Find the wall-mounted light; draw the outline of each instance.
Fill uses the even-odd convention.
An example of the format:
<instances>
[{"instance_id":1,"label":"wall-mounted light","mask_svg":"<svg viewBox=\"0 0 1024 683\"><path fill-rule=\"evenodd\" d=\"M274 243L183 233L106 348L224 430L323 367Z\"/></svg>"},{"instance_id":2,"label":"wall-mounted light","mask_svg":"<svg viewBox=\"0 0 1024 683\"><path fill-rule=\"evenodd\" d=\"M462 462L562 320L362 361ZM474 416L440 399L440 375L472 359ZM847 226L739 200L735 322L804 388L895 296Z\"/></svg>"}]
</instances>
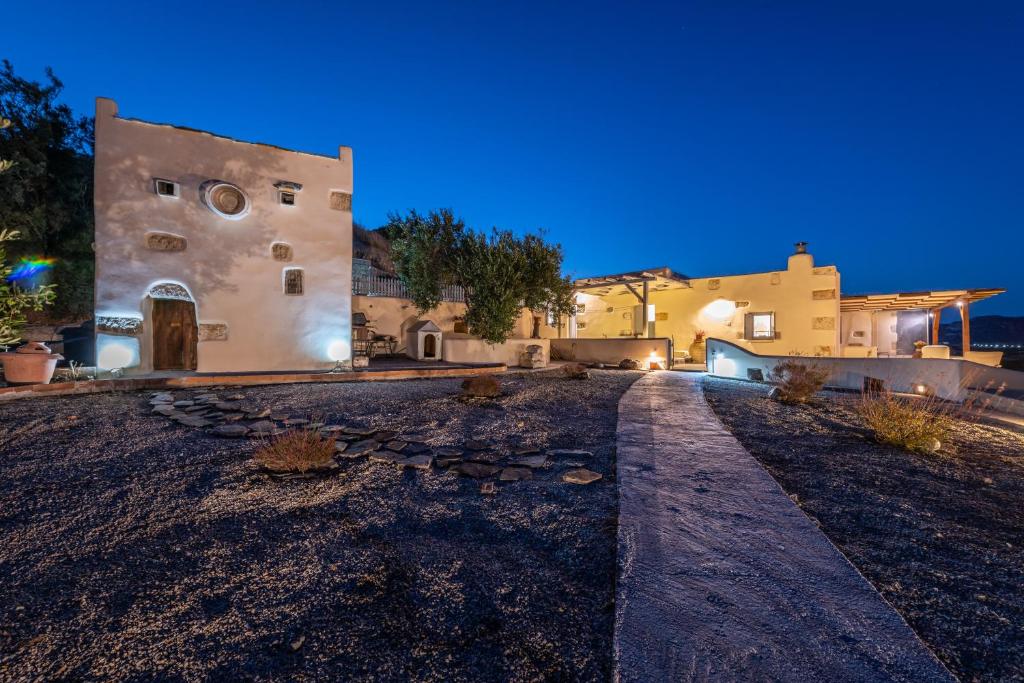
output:
<instances>
[{"instance_id":1,"label":"wall-mounted light","mask_svg":"<svg viewBox=\"0 0 1024 683\"><path fill-rule=\"evenodd\" d=\"M736 311L736 302L721 298L713 301L705 306L702 311L705 316L715 321L724 323L731 320Z\"/></svg>"}]
</instances>

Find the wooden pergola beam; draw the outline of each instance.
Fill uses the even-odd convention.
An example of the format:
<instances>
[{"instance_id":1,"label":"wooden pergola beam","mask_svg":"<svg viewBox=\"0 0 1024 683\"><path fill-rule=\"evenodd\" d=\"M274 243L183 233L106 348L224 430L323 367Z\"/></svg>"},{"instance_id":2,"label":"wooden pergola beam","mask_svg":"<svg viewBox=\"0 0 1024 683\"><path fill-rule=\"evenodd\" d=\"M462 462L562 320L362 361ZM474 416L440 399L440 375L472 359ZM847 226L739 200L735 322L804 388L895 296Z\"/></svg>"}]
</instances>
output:
<instances>
[{"instance_id":1,"label":"wooden pergola beam","mask_svg":"<svg viewBox=\"0 0 1024 683\"><path fill-rule=\"evenodd\" d=\"M959 308L962 325L962 354L965 354L971 350L969 307L967 300L959 303Z\"/></svg>"},{"instance_id":2,"label":"wooden pergola beam","mask_svg":"<svg viewBox=\"0 0 1024 683\"><path fill-rule=\"evenodd\" d=\"M931 344L935 345L939 345L939 337L941 318L942 308L937 308L932 311L932 325Z\"/></svg>"}]
</instances>

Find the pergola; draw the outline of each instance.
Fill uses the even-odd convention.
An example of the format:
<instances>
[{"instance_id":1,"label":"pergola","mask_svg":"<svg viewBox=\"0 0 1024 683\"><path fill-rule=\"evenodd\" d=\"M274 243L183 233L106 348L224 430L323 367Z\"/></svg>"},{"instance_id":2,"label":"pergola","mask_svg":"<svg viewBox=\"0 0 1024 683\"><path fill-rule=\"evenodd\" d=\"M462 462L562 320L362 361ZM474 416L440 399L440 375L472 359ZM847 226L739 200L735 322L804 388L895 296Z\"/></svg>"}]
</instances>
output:
<instances>
[{"instance_id":1,"label":"pergola","mask_svg":"<svg viewBox=\"0 0 1024 683\"><path fill-rule=\"evenodd\" d=\"M957 306L962 322L962 341L964 353L970 350L970 332L969 307L971 303L1005 292L1005 289L992 288L909 292L886 294L849 295L841 296L840 306L841 312L866 311L870 312L916 310L926 310L932 313L931 344L938 344L939 329L942 309Z\"/></svg>"},{"instance_id":2,"label":"pergola","mask_svg":"<svg viewBox=\"0 0 1024 683\"><path fill-rule=\"evenodd\" d=\"M574 289L603 297L615 293L631 293L642 305L642 327L645 336L649 336L649 298L652 291L664 291L672 289L689 288L691 284L686 276L673 273L669 267L657 268L610 275L578 279L574 284Z\"/></svg>"}]
</instances>

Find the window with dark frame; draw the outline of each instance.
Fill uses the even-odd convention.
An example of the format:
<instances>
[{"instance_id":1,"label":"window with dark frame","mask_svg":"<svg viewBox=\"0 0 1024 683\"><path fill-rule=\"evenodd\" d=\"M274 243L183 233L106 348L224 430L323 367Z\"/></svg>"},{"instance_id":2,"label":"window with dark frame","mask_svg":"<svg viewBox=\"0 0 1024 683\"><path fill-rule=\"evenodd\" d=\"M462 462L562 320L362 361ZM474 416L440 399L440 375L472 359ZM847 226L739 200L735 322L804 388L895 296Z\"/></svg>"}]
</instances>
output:
<instances>
[{"instance_id":1,"label":"window with dark frame","mask_svg":"<svg viewBox=\"0 0 1024 683\"><path fill-rule=\"evenodd\" d=\"M284 295L299 296L304 294L304 271L299 268L291 268L284 271Z\"/></svg>"},{"instance_id":2,"label":"window with dark frame","mask_svg":"<svg viewBox=\"0 0 1024 683\"><path fill-rule=\"evenodd\" d=\"M156 178L154 181L156 194L161 196L174 197L179 196L179 188L178 184L172 181L163 179Z\"/></svg>"},{"instance_id":3,"label":"window with dark frame","mask_svg":"<svg viewBox=\"0 0 1024 683\"><path fill-rule=\"evenodd\" d=\"M745 314L744 319L744 339L752 341L767 340L774 340L776 336L774 312L753 312Z\"/></svg>"},{"instance_id":4,"label":"window with dark frame","mask_svg":"<svg viewBox=\"0 0 1024 683\"><path fill-rule=\"evenodd\" d=\"M294 206L296 197L294 192L286 191L281 190L279 194L280 204L288 206Z\"/></svg>"}]
</instances>

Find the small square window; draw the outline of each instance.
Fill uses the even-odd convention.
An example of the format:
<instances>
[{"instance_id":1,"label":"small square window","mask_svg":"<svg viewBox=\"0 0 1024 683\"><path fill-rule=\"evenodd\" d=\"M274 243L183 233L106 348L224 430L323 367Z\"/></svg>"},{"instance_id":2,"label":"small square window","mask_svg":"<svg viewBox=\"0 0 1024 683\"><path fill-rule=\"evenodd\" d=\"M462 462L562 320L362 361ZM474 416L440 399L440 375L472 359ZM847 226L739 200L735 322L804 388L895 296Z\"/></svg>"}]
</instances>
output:
<instances>
[{"instance_id":1,"label":"small square window","mask_svg":"<svg viewBox=\"0 0 1024 683\"><path fill-rule=\"evenodd\" d=\"M774 340L776 337L774 325L774 313L771 312L747 313L745 319L745 337L749 340Z\"/></svg>"},{"instance_id":2,"label":"small square window","mask_svg":"<svg viewBox=\"0 0 1024 683\"><path fill-rule=\"evenodd\" d=\"M174 197L179 197L180 192L178 183L168 180L156 178L158 179L154 179L155 191L159 196Z\"/></svg>"},{"instance_id":3,"label":"small square window","mask_svg":"<svg viewBox=\"0 0 1024 683\"><path fill-rule=\"evenodd\" d=\"M296 197L294 192L286 191L279 191L279 196L280 204L288 206L294 206L295 204Z\"/></svg>"},{"instance_id":4,"label":"small square window","mask_svg":"<svg viewBox=\"0 0 1024 683\"><path fill-rule=\"evenodd\" d=\"M284 294L288 295L297 296L304 294L304 271L299 268L291 268L284 271Z\"/></svg>"}]
</instances>

